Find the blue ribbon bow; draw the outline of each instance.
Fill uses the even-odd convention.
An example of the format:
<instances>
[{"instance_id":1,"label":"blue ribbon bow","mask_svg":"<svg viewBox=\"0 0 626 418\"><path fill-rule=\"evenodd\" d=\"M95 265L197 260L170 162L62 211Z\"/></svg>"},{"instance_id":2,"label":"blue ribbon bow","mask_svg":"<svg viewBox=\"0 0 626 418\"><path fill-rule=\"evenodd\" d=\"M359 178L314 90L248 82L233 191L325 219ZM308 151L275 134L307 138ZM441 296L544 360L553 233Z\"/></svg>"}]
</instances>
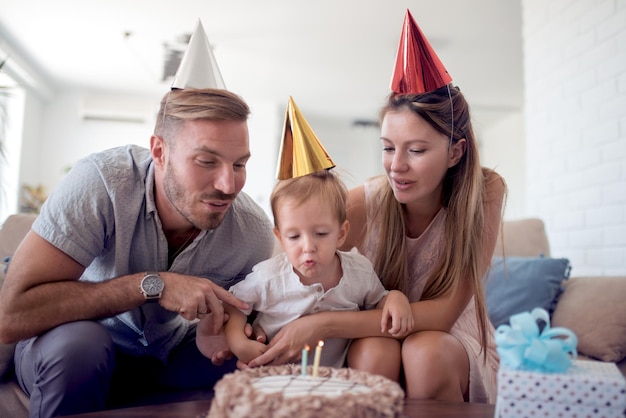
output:
<instances>
[{"instance_id":1,"label":"blue ribbon bow","mask_svg":"<svg viewBox=\"0 0 626 418\"><path fill-rule=\"evenodd\" d=\"M510 368L515 369L533 370L545 372L565 372L571 364L570 353L574 359L577 355L576 347L577 343L577 336L567 328L561 327L550 328L549 315L544 309L536 308L529 312L524 312L510 316L510 326L505 324L499 326L496 330L495 339L498 353L500 354L501 362ZM545 322L544 329L540 332L538 320Z\"/></svg>"}]
</instances>

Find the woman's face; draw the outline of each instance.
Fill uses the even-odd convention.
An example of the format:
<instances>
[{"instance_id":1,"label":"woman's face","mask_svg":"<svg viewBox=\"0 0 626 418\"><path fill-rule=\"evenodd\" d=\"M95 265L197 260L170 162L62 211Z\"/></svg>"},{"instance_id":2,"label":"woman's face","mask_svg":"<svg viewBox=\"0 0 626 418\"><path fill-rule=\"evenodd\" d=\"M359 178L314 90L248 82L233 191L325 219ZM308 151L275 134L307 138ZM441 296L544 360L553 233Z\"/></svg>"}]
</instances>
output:
<instances>
[{"instance_id":1,"label":"woman's face","mask_svg":"<svg viewBox=\"0 0 626 418\"><path fill-rule=\"evenodd\" d=\"M460 140L454 146L449 146L449 138L436 130L421 117L408 109L388 111L383 118L381 130L381 140L383 148L382 161L390 184L396 198L400 203L411 205L430 205L442 203L443 180L449 167L453 166L458 162L464 151L465 139Z\"/></svg>"}]
</instances>

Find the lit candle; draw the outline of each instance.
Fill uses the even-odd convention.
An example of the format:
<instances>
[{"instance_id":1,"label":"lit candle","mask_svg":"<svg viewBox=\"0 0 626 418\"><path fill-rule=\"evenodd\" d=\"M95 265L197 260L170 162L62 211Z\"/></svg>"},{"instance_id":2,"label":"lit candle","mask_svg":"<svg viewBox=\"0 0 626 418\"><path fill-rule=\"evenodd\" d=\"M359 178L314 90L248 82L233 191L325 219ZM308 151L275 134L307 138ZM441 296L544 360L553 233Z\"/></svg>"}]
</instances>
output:
<instances>
[{"instance_id":1,"label":"lit candle","mask_svg":"<svg viewBox=\"0 0 626 418\"><path fill-rule=\"evenodd\" d=\"M308 344L303 348L302 353L302 361L301 372L301 376L306 376L307 372L308 353L310 348Z\"/></svg>"},{"instance_id":2,"label":"lit candle","mask_svg":"<svg viewBox=\"0 0 626 418\"><path fill-rule=\"evenodd\" d=\"M321 353L322 348L324 344L324 342L320 340L316 348L314 359L314 363L313 368L312 377L315 378L318 376L318 370L320 361Z\"/></svg>"}]
</instances>

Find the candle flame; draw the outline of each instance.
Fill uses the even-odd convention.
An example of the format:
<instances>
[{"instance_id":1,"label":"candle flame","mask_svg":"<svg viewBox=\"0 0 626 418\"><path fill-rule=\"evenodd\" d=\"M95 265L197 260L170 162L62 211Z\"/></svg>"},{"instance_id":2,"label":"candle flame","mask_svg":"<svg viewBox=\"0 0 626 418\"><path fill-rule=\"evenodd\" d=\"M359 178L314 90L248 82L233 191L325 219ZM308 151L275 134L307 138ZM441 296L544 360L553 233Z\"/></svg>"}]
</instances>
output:
<instances>
[{"instance_id":1,"label":"candle flame","mask_svg":"<svg viewBox=\"0 0 626 418\"><path fill-rule=\"evenodd\" d=\"M320 340L318 343L318 346L321 347L324 345L324 341Z\"/></svg>"},{"instance_id":2,"label":"candle flame","mask_svg":"<svg viewBox=\"0 0 626 418\"><path fill-rule=\"evenodd\" d=\"M305 345L305 350L308 351L310 350L310 346L309 345Z\"/></svg>"}]
</instances>

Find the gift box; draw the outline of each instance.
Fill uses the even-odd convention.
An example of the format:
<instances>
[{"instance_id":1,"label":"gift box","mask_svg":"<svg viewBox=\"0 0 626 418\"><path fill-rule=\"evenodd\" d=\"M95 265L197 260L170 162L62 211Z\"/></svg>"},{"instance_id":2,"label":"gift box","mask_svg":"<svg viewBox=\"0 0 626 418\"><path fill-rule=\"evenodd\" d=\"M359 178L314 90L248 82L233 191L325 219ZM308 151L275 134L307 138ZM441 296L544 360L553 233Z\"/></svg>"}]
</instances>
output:
<instances>
[{"instance_id":1,"label":"gift box","mask_svg":"<svg viewBox=\"0 0 626 418\"><path fill-rule=\"evenodd\" d=\"M514 418L519 417L537 418L542 417L587 417L624 418L626 414L626 380L614 363L595 361L573 360L571 366L564 372L551 372L515 369L505 364L501 364L498 373L498 391L494 417Z\"/></svg>"},{"instance_id":2,"label":"gift box","mask_svg":"<svg viewBox=\"0 0 626 418\"><path fill-rule=\"evenodd\" d=\"M495 338L498 352L500 356L500 367L498 373L498 391L495 409L495 417L520 418L558 417L587 418L626 418L626 380L615 364L607 362L575 360L576 356L577 337L571 330L561 327L551 328L549 314L543 309L537 308L530 312L523 312L510 317L510 325L502 324L496 330Z\"/></svg>"}]
</instances>

